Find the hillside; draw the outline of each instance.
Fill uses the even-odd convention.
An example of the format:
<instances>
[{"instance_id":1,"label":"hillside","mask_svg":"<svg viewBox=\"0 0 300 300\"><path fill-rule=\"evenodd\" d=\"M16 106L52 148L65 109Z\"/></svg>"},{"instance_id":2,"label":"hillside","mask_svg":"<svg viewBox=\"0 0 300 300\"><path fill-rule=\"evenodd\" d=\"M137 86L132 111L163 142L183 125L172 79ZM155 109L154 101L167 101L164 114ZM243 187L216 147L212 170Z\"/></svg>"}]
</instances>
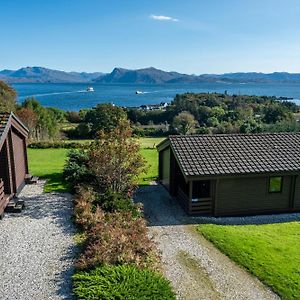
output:
<instances>
[{"instance_id":1,"label":"hillside","mask_svg":"<svg viewBox=\"0 0 300 300\"><path fill-rule=\"evenodd\" d=\"M97 78L103 74L99 72L95 73L89 73L81 72L83 73L75 72L67 72L49 69L41 67L25 67L15 71L11 70L6 70L0 71L0 79L5 81L9 83L25 82L32 83L45 83L49 82L53 83L74 82L89 82L96 78Z\"/></svg>"},{"instance_id":2,"label":"hillside","mask_svg":"<svg viewBox=\"0 0 300 300\"><path fill-rule=\"evenodd\" d=\"M20 82L27 83L78 83L82 82L86 83L91 82L106 84L155 84L178 83L194 83L209 82L252 83L300 83L300 73L275 72L269 74L263 73L250 72L241 73L210 74L194 75L183 74L176 72L168 72L161 70L152 67L134 70L119 68L114 68L112 72L107 74L99 72L90 73L84 72L67 72L40 67L27 67L17 70L7 70L7 69L0 71L0 79L9 83L16 83Z\"/></svg>"}]
</instances>

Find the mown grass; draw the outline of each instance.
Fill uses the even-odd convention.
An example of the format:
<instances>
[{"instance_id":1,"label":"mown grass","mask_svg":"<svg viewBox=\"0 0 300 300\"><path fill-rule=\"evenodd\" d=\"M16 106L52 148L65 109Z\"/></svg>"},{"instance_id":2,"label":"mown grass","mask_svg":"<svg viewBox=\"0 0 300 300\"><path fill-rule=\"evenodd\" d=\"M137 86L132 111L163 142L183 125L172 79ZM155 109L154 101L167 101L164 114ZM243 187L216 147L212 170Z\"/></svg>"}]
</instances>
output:
<instances>
[{"instance_id":1,"label":"mown grass","mask_svg":"<svg viewBox=\"0 0 300 300\"><path fill-rule=\"evenodd\" d=\"M31 174L47 179L47 182L45 186L45 192L50 192L54 191L59 192L65 192L69 191L69 186L63 179L62 174L63 168L67 157L68 149L28 149L29 167ZM147 162L147 172L142 174L141 175L138 182L141 185L148 185L152 181L156 179L158 174L158 156L156 146L163 138L141 138L139 140L141 144L141 153L145 158ZM84 141L77 141L84 143L90 142L90 140L86 140Z\"/></svg>"},{"instance_id":2,"label":"mown grass","mask_svg":"<svg viewBox=\"0 0 300 300\"><path fill-rule=\"evenodd\" d=\"M66 158L68 149L28 149L29 169L32 175L38 176L41 178L46 178L47 182L45 186L45 192L50 192L54 191L59 192L65 192L69 191L69 187L67 183L63 179L62 173Z\"/></svg>"},{"instance_id":3,"label":"mown grass","mask_svg":"<svg viewBox=\"0 0 300 300\"><path fill-rule=\"evenodd\" d=\"M284 300L300 299L300 222L291 222L289 223L258 225L235 226L207 225L199 225L197 228L199 232L230 258L247 269L251 273L258 277L259 279L270 287Z\"/></svg>"}]
</instances>

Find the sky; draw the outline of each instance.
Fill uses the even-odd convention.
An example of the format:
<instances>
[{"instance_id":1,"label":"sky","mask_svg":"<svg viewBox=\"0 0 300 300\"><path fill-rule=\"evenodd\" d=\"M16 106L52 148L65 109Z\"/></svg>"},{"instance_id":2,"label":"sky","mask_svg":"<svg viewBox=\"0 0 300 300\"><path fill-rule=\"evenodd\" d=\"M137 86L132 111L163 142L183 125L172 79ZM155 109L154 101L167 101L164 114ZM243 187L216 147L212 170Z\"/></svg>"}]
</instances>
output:
<instances>
[{"instance_id":1,"label":"sky","mask_svg":"<svg viewBox=\"0 0 300 300\"><path fill-rule=\"evenodd\" d=\"M0 25L1 31L0 54L0 69L16 69L26 66L41 66L65 71L110 72L115 67L135 69L153 66L168 71L176 71L189 74L238 72L265 72L284 71L296 73L300 71L300 0L294 0L161 0L48 0L0 0Z\"/></svg>"}]
</instances>

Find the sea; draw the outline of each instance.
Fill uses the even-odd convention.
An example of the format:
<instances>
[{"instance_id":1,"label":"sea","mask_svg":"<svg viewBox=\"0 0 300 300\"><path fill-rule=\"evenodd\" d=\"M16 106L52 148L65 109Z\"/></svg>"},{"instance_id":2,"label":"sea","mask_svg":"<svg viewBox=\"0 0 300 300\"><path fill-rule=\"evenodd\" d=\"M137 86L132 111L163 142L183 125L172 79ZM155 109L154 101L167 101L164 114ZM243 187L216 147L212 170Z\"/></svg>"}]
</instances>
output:
<instances>
[{"instance_id":1,"label":"sea","mask_svg":"<svg viewBox=\"0 0 300 300\"><path fill-rule=\"evenodd\" d=\"M17 83L12 85L18 93L18 97L17 102L22 103L26 98L35 97L43 106L50 107L55 107L63 110L74 111L78 111L85 108L91 108L100 103L111 103L119 106L128 107L138 107L142 105L157 104L163 102L171 102L177 94L190 92L194 93L209 92L213 92L224 93L225 91L229 94L285 97L292 98L288 100L300 105L300 83L235 83L213 82L215 83L171 84L107 84L61 83ZM93 87L94 92L87 92L89 86ZM142 92L136 95L136 91Z\"/></svg>"}]
</instances>

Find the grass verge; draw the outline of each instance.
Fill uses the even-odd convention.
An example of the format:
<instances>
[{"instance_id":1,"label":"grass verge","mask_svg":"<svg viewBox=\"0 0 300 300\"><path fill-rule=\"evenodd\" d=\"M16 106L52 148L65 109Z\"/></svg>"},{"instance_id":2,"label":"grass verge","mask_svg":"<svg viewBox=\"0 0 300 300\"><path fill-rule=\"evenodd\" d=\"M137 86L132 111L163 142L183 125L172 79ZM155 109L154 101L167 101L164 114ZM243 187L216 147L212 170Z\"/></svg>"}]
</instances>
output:
<instances>
[{"instance_id":1,"label":"grass verge","mask_svg":"<svg viewBox=\"0 0 300 300\"><path fill-rule=\"evenodd\" d=\"M260 225L232 226L211 225L213 224L203 225L199 225L197 228L199 232L225 254L242 266L270 287L284 300L300 299L300 222L291 222L287 223Z\"/></svg>"}]
</instances>

